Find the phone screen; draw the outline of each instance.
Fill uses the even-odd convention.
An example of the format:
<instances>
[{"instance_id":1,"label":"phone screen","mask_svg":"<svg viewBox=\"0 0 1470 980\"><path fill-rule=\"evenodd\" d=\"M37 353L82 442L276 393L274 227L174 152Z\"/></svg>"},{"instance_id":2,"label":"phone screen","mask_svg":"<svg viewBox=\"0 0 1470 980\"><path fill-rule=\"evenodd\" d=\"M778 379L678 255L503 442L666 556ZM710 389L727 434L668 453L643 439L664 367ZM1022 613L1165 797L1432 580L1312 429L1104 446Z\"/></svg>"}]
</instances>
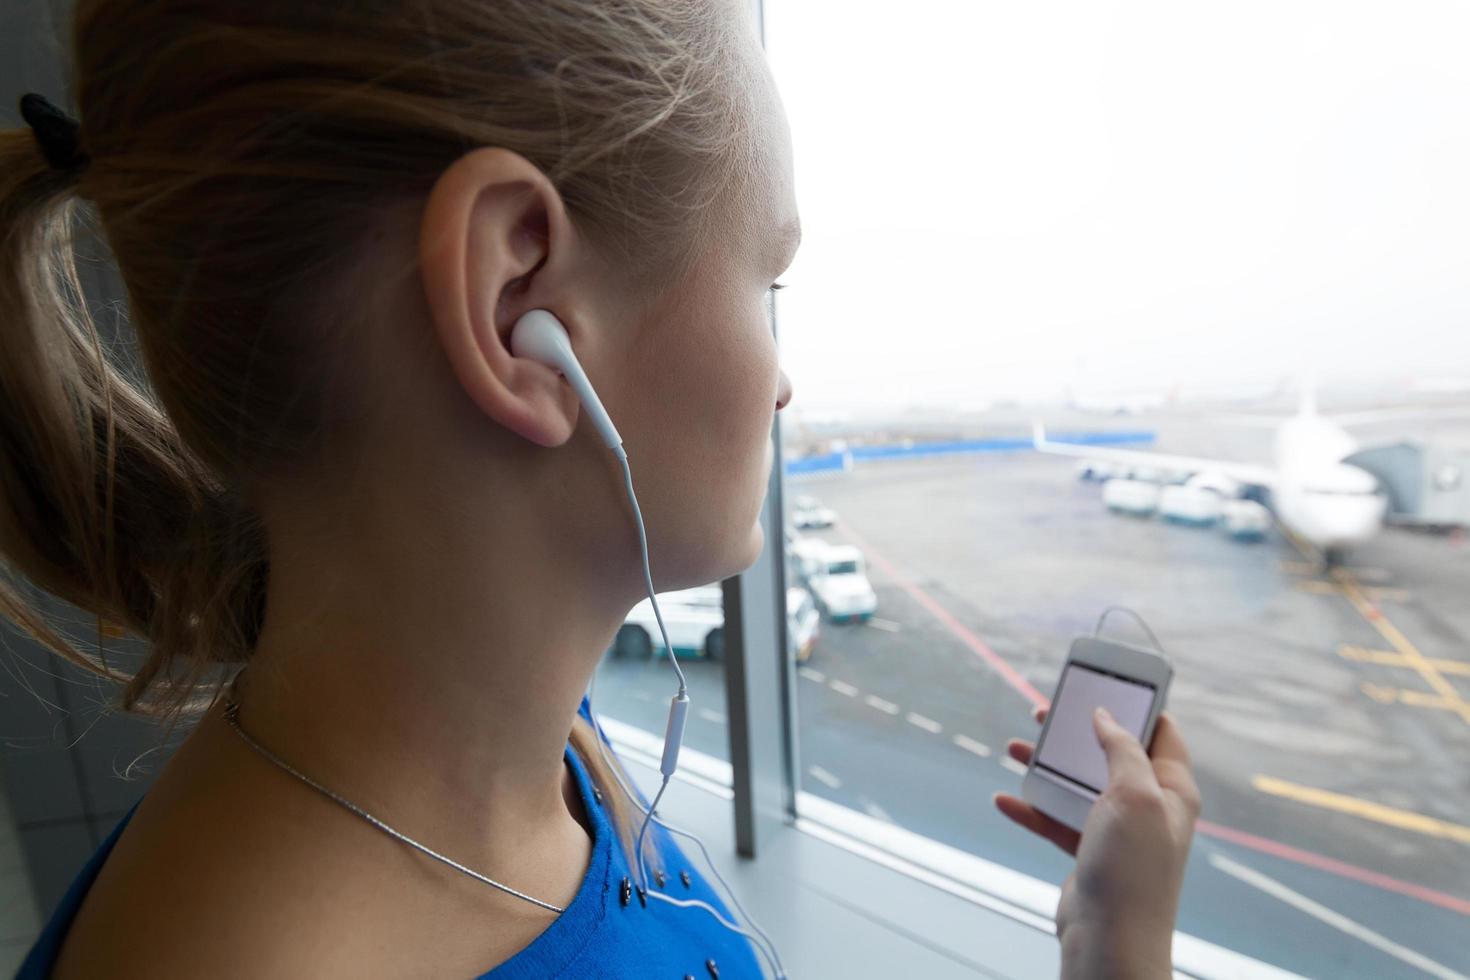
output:
<instances>
[{"instance_id":1,"label":"phone screen","mask_svg":"<svg viewBox=\"0 0 1470 980\"><path fill-rule=\"evenodd\" d=\"M1155 686L1076 663L1069 663L1062 674L1049 714L1046 735L1037 752L1035 764L1098 793L1108 784L1106 758L1093 730L1092 716L1096 706L1105 706L1120 725L1141 739L1155 694Z\"/></svg>"}]
</instances>

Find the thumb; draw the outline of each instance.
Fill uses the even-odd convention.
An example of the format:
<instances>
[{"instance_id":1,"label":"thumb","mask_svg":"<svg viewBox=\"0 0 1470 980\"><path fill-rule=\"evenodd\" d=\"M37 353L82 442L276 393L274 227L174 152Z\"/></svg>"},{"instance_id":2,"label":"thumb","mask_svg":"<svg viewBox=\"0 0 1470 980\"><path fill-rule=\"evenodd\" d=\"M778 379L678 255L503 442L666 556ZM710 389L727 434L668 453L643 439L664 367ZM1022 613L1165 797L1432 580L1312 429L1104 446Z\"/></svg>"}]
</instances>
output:
<instances>
[{"instance_id":1,"label":"thumb","mask_svg":"<svg viewBox=\"0 0 1470 980\"><path fill-rule=\"evenodd\" d=\"M1110 785L1129 783L1140 785L1157 785L1152 765L1138 739L1116 722L1106 708L1100 706L1094 711L1093 722L1096 735L1106 757Z\"/></svg>"}]
</instances>

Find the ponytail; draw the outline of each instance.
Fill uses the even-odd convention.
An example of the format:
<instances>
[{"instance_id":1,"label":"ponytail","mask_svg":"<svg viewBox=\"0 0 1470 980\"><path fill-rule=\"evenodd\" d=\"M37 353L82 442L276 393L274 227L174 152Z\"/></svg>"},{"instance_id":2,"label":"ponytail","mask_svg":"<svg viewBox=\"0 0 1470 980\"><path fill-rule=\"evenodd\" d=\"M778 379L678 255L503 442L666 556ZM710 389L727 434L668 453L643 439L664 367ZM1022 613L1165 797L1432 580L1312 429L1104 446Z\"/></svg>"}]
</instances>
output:
<instances>
[{"instance_id":1,"label":"ponytail","mask_svg":"<svg viewBox=\"0 0 1470 980\"><path fill-rule=\"evenodd\" d=\"M88 310L77 273L72 228L83 209L77 191L82 175L49 167L28 128L0 131L0 552L6 573L0 579L0 612L66 660L123 684L123 708L167 715L195 706L192 694L215 666L242 662L255 641L263 609L266 563L263 534L258 521L185 445L153 398L114 367ZM97 653L90 656L28 597L25 579L96 617ZM106 664L106 642L129 633L148 642L147 657L134 674L121 674Z\"/></svg>"}]
</instances>

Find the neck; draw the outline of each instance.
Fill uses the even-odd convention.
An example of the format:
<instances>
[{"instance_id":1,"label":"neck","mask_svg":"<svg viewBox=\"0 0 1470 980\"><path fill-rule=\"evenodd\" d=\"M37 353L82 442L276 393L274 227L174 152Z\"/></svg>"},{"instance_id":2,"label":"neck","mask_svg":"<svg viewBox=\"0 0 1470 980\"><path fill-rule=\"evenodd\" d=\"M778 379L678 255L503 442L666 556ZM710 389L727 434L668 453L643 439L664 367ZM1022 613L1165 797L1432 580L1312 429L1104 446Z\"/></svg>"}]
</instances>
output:
<instances>
[{"instance_id":1,"label":"neck","mask_svg":"<svg viewBox=\"0 0 1470 980\"><path fill-rule=\"evenodd\" d=\"M576 711L595 667L637 595L636 538L622 535L604 549L580 545L544 515L546 497L532 494L519 499L489 487L484 498L494 501L494 521L424 498L429 492L416 481L359 481L371 487L334 507L330 526L290 527L272 537L267 616L259 642L239 685L239 723L253 738L303 772L388 822L494 865L499 847L513 846L569 819L563 756Z\"/></svg>"}]
</instances>

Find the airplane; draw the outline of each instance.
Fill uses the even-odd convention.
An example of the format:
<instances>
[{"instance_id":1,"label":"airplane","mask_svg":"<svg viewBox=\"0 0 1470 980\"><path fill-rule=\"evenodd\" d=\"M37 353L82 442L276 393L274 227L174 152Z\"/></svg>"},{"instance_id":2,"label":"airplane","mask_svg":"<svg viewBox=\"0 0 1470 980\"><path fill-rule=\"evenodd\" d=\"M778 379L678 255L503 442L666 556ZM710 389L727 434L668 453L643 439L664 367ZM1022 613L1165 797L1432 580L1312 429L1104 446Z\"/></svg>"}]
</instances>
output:
<instances>
[{"instance_id":1,"label":"airplane","mask_svg":"<svg viewBox=\"0 0 1470 980\"><path fill-rule=\"evenodd\" d=\"M1268 465L1049 441L1039 420L1034 426L1033 446L1039 452L1121 464L1128 467L1194 473L1197 482L1265 488L1270 491L1273 508L1281 524L1319 549L1327 565L1340 562L1344 549L1371 539L1383 526L1389 500L1376 477L1363 468L1342 461L1358 449L1357 442L1342 426L1359 420L1351 416L1326 417L1318 413L1314 388L1306 385L1301 394L1296 414L1277 423L1272 464ZM1363 421L1371 421L1382 413L1360 413Z\"/></svg>"}]
</instances>

